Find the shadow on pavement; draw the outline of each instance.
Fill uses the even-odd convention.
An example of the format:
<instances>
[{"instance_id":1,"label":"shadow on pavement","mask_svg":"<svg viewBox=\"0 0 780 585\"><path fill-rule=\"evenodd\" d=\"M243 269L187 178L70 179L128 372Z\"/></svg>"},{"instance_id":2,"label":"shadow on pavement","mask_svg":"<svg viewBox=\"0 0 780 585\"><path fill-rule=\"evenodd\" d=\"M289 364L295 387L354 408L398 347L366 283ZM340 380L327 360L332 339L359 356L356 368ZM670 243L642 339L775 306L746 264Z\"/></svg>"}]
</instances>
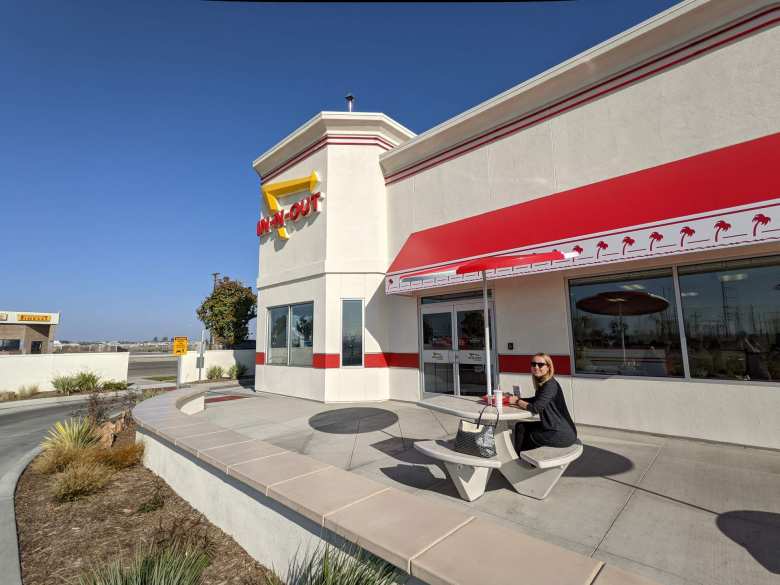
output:
<instances>
[{"instance_id":1,"label":"shadow on pavement","mask_svg":"<svg viewBox=\"0 0 780 585\"><path fill-rule=\"evenodd\" d=\"M620 474L629 471L635 467L632 461L620 454L597 447L592 446L585 444L583 447L583 452L580 457L569 465L564 475L572 477L600 477Z\"/></svg>"},{"instance_id":2,"label":"shadow on pavement","mask_svg":"<svg viewBox=\"0 0 780 585\"><path fill-rule=\"evenodd\" d=\"M772 574L780 574L780 514L753 510L740 510L719 514L716 523L721 532L733 541L741 546L759 563Z\"/></svg>"},{"instance_id":3,"label":"shadow on pavement","mask_svg":"<svg viewBox=\"0 0 780 585\"><path fill-rule=\"evenodd\" d=\"M352 407L325 411L312 416L309 420L310 427L321 432L336 434L360 434L372 432L384 429L398 422L398 417L396 413L383 409L365 407Z\"/></svg>"}]
</instances>

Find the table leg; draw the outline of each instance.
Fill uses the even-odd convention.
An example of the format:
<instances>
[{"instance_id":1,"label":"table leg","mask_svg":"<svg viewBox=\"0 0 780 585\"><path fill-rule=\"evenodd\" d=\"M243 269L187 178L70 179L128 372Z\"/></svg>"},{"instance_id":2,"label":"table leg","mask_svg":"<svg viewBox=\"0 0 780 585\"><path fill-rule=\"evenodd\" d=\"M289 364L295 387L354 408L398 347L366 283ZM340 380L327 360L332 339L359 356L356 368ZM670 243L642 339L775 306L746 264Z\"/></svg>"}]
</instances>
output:
<instances>
[{"instance_id":1,"label":"table leg","mask_svg":"<svg viewBox=\"0 0 780 585\"><path fill-rule=\"evenodd\" d=\"M511 428L505 423L499 423L505 427L496 433L496 445L497 457L502 463L500 470L502 474L518 493L538 499L543 499L547 496L566 468L566 465L554 468L542 469L537 468L522 460L515 450Z\"/></svg>"}]
</instances>

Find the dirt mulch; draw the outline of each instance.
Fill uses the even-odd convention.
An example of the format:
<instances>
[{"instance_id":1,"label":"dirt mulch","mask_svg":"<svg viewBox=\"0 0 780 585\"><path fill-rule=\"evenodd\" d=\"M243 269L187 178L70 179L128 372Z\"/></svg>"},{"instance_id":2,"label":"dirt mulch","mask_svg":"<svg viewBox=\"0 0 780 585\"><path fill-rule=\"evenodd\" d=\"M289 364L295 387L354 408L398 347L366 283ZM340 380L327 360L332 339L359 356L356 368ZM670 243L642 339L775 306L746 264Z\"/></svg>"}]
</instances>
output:
<instances>
[{"instance_id":1,"label":"dirt mulch","mask_svg":"<svg viewBox=\"0 0 780 585\"><path fill-rule=\"evenodd\" d=\"M78 583L78 578L86 569L120 558L129 560L136 551L170 532L172 526L201 535L208 541L213 560L203 574L202 585L261 585L265 569L251 557L230 537L213 525L181 498L162 480L143 466L139 465L116 473L107 486L99 492L72 502L58 503L51 494L51 476L38 473L28 467L20 478L16 493L16 517L24 585L62 585L66 583ZM119 435L115 445L122 445L135 440L135 431L131 428ZM152 500L163 505L155 511L139 512L139 506Z\"/></svg>"}]
</instances>

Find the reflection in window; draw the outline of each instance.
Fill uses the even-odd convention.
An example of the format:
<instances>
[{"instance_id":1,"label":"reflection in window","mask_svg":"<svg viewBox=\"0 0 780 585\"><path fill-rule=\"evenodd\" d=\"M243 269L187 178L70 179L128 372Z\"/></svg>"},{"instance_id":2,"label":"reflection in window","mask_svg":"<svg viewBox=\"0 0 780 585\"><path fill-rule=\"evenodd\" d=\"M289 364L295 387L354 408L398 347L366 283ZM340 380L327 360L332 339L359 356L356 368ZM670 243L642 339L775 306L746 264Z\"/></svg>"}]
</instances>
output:
<instances>
[{"instance_id":1,"label":"reflection in window","mask_svg":"<svg viewBox=\"0 0 780 585\"><path fill-rule=\"evenodd\" d=\"M441 313L429 313L423 314L423 350L429 350L441 349L448 350L452 349L452 313L448 311Z\"/></svg>"},{"instance_id":2,"label":"reflection in window","mask_svg":"<svg viewBox=\"0 0 780 585\"><path fill-rule=\"evenodd\" d=\"M268 357L267 362L270 364L287 364L288 349L287 346L287 330L288 306L270 308L268 312L269 318L268 332L269 330Z\"/></svg>"},{"instance_id":3,"label":"reflection in window","mask_svg":"<svg viewBox=\"0 0 780 585\"><path fill-rule=\"evenodd\" d=\"M683 376L682 358L676 310L674 285L670 269L571 281L570 296L576 372L664 377Z\"/></svg>"},{"instance_id":4,"label":"reflection in window","mask_svg":"<svg viewBox=\"0 0 780 585\"><path fill-rule=\"evenodd\" d=\"M313 303L306 303L291 306L290 341L290 348L289 365L311 366L313 362Z\"/></svg>"},{"instance_id":5,"label":"reflection in window","mask_svg":"<svg viewBox=\"0 0 780 585\"><path fill-rule=\"evenodd\" d=\"M21 347L20 339L0 339L0 352L19 352Z\"/></svg>"},{"instance_id":6,"label":"reflection in window","mask_svg":"<svg viewBox=\"0 0 780 585\"><path fill-rule=\"evenodd\" d=\"M691 376L697 378L708 378L750 380L780 380L780 257L768 258L681 267L678 271Z\"/></svg>"},{"instance_id":7,"label":"reflection in window","mask_svg":"<svg viewBox=\"0 0 780 585\"><path fill-rule=\"evenodd\" d=\"M342 366L363 366L363 351L362 347L363 333L363 300L342 300Z\"/></svg>"}]
</instances>

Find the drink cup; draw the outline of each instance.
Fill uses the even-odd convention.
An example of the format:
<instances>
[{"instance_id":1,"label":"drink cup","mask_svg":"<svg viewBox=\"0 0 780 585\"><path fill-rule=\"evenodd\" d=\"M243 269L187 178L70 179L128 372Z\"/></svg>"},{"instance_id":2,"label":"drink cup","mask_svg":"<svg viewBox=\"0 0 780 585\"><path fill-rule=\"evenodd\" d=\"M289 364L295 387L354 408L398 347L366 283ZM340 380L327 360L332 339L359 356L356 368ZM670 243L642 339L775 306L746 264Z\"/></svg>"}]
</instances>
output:
<instances>
[{"instance_id":1,"label":"drink cup","mask_svg":"<svg viewBox=\"0 0 780 585\"><path fill-rule=\"evenodd\" d=\"M495 390L493 396L495 401L495 405L498 411L502 413L503 401L503 394L501 390Z\"/></svg>"}]
</instances>

